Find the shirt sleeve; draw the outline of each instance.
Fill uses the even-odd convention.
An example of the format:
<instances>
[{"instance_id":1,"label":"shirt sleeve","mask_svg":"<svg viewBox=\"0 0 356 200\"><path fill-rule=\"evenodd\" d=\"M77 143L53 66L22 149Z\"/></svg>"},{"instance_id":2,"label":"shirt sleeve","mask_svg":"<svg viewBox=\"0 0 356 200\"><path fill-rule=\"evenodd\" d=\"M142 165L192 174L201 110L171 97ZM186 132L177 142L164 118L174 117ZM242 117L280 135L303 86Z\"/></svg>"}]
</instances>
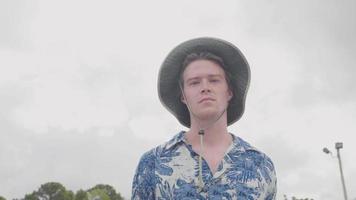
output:
<instances>
[{"instance_id":1,"label":"shirt sleeve","mask_svg":"<svg viewBox=\"0 0 356 200\"><path fill-rule=\"evenodd\" d=\"M149 151L142 156L136 169L136 171L133 179L132 188L132 195L131 200L154 200L155 198L155 189L156 179L154 171L155 167L155 157L153 153L153 151Z\"/></svg>"},{"instance_id":2,"label":"shirt sleeve","mask_svg":"<svg viewBox=\"0 0 356 200\"><path fill-rule=\"evenodd\" d=\"M272 167L270 171L270 182L268 184L266 199L267 200L274 200L276 199L277 189L277 181L275 169L273 164L271 160L269 159L268 159L271 164Z\"/></svg>"}]
</instances>

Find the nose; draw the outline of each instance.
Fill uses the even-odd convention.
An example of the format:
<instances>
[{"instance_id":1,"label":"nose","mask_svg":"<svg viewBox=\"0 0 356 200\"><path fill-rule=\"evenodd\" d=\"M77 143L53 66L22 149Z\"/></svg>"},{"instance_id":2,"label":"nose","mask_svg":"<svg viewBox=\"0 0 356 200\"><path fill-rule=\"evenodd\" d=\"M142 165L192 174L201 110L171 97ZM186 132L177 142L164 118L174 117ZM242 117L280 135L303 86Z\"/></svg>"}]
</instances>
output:
<instances>
[{"instance_id":1,"label":"nose","mask_svg":"<svg viewBox=\"0 0 356 200\"><path fill-rule=\"evenodd\" d=\"M202 82L201 93L210 93L211 91L210 86L208 81L204 80Z\"/></svg>"}]
</instances>

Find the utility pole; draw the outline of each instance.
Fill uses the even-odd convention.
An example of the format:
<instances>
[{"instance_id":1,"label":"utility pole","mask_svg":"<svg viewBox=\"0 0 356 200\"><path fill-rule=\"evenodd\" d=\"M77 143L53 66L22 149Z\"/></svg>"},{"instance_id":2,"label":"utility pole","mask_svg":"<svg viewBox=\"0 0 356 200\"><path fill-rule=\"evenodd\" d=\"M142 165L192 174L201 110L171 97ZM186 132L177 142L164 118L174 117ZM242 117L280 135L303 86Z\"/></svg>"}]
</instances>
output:
<instances>
[{"instance_id":1,"label":"utility pole","mask_svg":"<svg viewBox=\"0 0 356 200\"><path fill-rule=\"evenodd\" d=\"M343 189L344 199L347 200L348 200L347 195L346 187L343 173L341 158L340 153L340 149L343 148L343 143L341 142L336 142L335 144L335 148L337 151L337 155L339 166L339 167L341 178L342 185ZM323 150L324 153L329 154L329 152L332 156L332 152L325 147Z\"/></svg>"},{"instance_id":2,"label":"utility pole","mask_svg":"<svg viewBox=\"0 0 356 200\"><path fill-rule=\"evenodd\" d=\"M347 195L345 183L343 172L341 158L340 154L340 150L343 146L343 143L339 142L337 142L336 144L335 142L335 147L337 151L337 156L339 163L340 175L341 173L341 178L343 189L344 196L345 200L349 199L347 197Z\"/></svg>"}]
</instances>

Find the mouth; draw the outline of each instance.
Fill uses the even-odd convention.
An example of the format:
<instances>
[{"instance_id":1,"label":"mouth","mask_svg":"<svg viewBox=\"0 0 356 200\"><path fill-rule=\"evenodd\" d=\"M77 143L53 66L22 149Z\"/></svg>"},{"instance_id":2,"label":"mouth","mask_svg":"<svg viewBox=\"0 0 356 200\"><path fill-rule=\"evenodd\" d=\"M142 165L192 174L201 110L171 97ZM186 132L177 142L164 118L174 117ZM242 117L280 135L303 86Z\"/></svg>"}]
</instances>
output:
<instances>
[{"instance_id":1,"label":"mouth","mask_svg":"<svg viewBox=\"0 0 356 200\"><path fill-rule=\"evenodd\" d=\"M208 101L216 101L212 98L206 97L208 98L204 98L199 101L199 103L202 103Z\"/></svg>"}]
</instances>

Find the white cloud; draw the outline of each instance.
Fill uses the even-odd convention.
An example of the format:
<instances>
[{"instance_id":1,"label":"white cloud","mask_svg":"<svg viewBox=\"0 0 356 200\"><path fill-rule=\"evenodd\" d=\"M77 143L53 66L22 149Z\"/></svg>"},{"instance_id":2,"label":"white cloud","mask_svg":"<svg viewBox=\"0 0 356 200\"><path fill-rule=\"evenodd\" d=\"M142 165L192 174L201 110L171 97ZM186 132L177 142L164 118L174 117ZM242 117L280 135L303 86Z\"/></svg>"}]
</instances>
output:
<instances>
[{"instance_id":1,"label":"white cloud","mask_svg":"<svg viewBox=\"0 0 356 200\"><path fill-rule=\"evenodd\" d=\"M45 54L23 54L5 53L1 66L7 66L1 68L2 82L3 85L16 82L17 87L23 88L21 92L27 97L21 101L25 102L16 108L14 117L18 124L36 132L46 132L49 127L60 127L67 130L76 129L83 131L90 128L100 126L117 126L124 122L128 116L128 112L122 99L122 88L117 81L93 80L85 80L91 77L86 77L79 63L67 56L57 56Z\"/></svg>"},{"instance_id":2,"label":"white cloud","mask_svg":"<svg viewBox=\"0 0 356 200\"><path fill-rule=\"evenodd\" d=\"M173 129L168 126L173 126L174 127L174 123L178 123L164 117L164 115L157 116L149 115L143 115L135 117L131 120L128 124L130 128L137 138L144 140L151 141L160 140L167 141L173 137L174 132L172 131L167 131L171 129ZM177 134L179 130L179 129L176 129ZM176 127L178 128L178 126L175 126Z\"/></svg>"},{"instance_id":3,"label":"white cloud","mask_svg":"<svg viewBox=\"0 0 356 200\"><path fill-rule=\"evenodd\" d=\"M284 194L321 199L336 199L340 197L332 192L340 187L336 162L320 151L325 145L332 149L335 141L343 141L345 147L342 152L350 199L355 196L352 178L355 174L353 135L355 114L353 68L355 61L352 53L356 48L353 38L355 32L353 6L351 2L314 1L282 2L226 1L218 4L213 1L142 2L104 1L99 4L94 1L62 1L58 2L38 1L37 4L0 4L1 23L5 29L0 31L0 133L0 170L1 174L0 187L5 197L21 197L43 183L55 179L74 189L90 187L99 182L113 184L128 198L130 194L130 184L134 169L141 154L169 138L182 127L159 103L156 84L158 69L165 55L176 45L184 40L199 36L212 36L224 38L237 44L245 54L251 65L252 81L245 114L242 120L231 127L232 131L267 153L273 158L279 177L279 198ZM55 157L60 164L53 162Z\"/></svg>"}]
</instances>

